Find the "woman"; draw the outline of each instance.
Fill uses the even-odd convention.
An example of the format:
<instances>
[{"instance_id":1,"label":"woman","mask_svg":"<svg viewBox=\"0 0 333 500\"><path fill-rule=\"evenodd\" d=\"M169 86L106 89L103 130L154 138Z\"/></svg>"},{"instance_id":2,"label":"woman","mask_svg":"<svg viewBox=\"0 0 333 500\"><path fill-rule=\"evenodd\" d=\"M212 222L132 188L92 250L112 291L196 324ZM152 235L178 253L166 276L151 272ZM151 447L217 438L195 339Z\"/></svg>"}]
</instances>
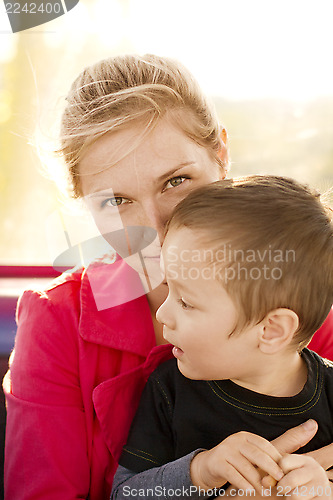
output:
<instances>
[{"instance_id":1,"label":"woman","mask_svg":"<svg viewBox=\"0 0 333 500\"><path fill-rule=\"evenodd\" d=\"M8 411L5 466L5 496L8 500L108 499L117 460L146 378L164 354L153 346L163 343L161 328L155 320L155 312L168 293L158 273L158 251L165 224L174 206L194 188L225 177L227 168L226 132L220 129L215 116L190 74L176 62L152 56L139 57L125 56L103 61L84 70L74 83L68 96L62 122L60 151L69 170L74 196L84 197L103 236L127 261L119 259L112 264L98 260L85 269L61 277L47 290L24 293L18 305L18 328L14 355L5 382ZM282 450L294 451L313 435L312 429L306 434L306 428L296 431L294 444L289 436L280 442ZM318 457L327 467L331 465L324 450Z\"/></svg>"}]
</instances>

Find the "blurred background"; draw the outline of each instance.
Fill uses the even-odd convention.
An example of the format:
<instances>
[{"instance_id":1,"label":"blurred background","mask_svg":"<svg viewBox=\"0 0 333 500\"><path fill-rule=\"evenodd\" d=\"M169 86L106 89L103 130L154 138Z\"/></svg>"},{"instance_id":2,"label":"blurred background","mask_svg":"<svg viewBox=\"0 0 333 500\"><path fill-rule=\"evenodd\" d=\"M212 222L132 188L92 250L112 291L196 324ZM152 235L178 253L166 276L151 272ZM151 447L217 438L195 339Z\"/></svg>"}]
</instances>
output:
<instances>
[{"instance_id":1,"label":"blurred background","mask_svg":"<svg viewBox=\"0 0 333 500\"><path fill-rule=\"evenodd\" d=\"M16 34L11 33L3 2L0 5L0 265L51 265L44 228L51 213L64 202L54 182L45 173L38 153L45 154L56 139L60 115L66 94L72 81L83 67L101 58L123 53L154 53L177 58L189 68L215 104L221 121L228 130L232 162L230 176L252 173L272 173L291 176L311 184L323 192L333 186L333 29L333 2L329 0L204 0L80 0L79 4L69 13L44 25ZM55 173L59 168L55 162L45 159Z\"/></svg>"}]
</instances>

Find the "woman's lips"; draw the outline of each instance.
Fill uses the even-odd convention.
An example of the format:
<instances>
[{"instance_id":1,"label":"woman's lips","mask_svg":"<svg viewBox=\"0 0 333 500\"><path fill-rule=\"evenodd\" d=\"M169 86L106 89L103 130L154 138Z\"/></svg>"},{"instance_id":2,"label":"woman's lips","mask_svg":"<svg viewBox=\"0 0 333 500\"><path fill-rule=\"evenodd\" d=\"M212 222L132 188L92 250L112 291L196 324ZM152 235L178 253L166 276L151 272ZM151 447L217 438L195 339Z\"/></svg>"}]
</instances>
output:
<instances>
[{"instance_id":1,"label":"woman's lips","mask_svg":"<svg viewBox=\"0 0 333 500\"><path fill-rule=\"evenodd\" d=\"M179 359L184 353L179 347L175 346L174 346L172 350L172 354L173 354L175 358Z\"/></svg>"}]
</instances>

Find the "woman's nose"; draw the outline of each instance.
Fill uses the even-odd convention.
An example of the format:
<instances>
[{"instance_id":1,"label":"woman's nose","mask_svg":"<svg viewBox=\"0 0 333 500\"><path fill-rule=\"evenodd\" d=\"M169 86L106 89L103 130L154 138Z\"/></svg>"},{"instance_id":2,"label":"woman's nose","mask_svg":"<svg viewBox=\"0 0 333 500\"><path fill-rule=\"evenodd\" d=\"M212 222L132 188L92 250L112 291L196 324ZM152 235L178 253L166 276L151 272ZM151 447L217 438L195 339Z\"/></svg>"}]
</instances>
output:
<instances>
[{"instance_id":1,"label":"woman's nose","mask_svg":"<svg viewBox=\"0 0 333 500\"><path fill-rule=\"evenodd\" d=\"M146 204L143 208L140 219L140 222L142 225L150 227L156 230L160 243L162 243L164 238L164 233L166 224L168 220L168 214L161 210L158 204L152 203Z\"/></svg>"}]
</instances>

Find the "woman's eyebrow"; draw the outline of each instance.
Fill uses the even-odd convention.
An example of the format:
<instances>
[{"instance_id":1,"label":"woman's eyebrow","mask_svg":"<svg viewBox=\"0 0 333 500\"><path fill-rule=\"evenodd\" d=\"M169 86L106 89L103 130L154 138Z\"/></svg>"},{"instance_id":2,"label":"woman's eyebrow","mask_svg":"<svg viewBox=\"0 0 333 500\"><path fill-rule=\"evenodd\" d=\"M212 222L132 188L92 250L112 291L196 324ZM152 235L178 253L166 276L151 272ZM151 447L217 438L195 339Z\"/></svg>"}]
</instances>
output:
<instances>
[{"instance_id":1,"label":"woman's eyebrow","mask_svg":"<svg viewBox=\"0 0 333 500\"><path fill-rule=\"evenodd\" d=\"M187 161L181 163L175 167L168 171L164 173L155 180L158 182L160 182L171 177L177 172L183 168L190 166L196 165L196 161ZM97 185L96 187L92 192L85 196L85 198L91 198L109 196L109 197L122 196L121 194L115 194L115 192L111 188L107 189L100 189Z\"/></svg>"},{"instance_id":2,"label":"woman's eyebrow","mask_svg":"<svg viewBox=\"0 0 333 500\"><path fill-rule=\"evenodd\" d=\"M89 198L103 197L107 196L111 198L114 197L118 196L116 195L115 195L113 190L109 190L95 189L97 190L85 196L85 198L91 199Z\"/></svg>"},{"instance_id":3,"label":"woman's eyebrow","mask_svg":"<svg viewBox=\"0 0 333 500\"><path fill-rule=\"evenodd\" d=\"M175 168L172 169L167 172L163 173L162 175L157 178L158 183L159 182L167 178L173 177L172 176L173 174L182 168L186 167L187 166L193 165L197 162L193 161L187 161L189 162L184 162L180 164Z\"/></svg>"}]
</instances>

